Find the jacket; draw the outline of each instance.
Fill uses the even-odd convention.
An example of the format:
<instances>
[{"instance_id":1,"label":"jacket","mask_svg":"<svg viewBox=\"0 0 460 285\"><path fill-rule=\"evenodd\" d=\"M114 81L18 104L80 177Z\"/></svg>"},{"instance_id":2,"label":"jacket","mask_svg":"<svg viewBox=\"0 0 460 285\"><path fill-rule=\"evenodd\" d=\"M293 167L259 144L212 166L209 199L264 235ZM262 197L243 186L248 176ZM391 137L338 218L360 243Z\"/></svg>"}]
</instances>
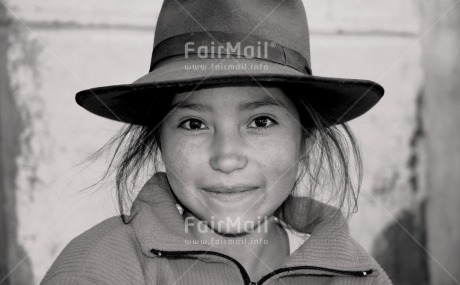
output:
<instances>
[{"instance_id":1,"label":"jacket","mask_svg":"<svg viewBox=\"0 0 460 285\"><path fill-rule=\"evenodd\" d=\"M124 223L117 217L110 218L95 226L74 239L65 247L53 264L42 281L42 285L55 285L77 284L81 285L102 284L131 284L135 285L168 284L198 285L235 284L248 285L265 284L343 284L374 284L385 285L392 284L381 267L349 234L348 226L340 210L310 198L302 197L293 198L294 203L307 204L317 215L313 218L307 217L295 225L297 229L310 234L308 240L289 256L280 268L264 276L259 280L250 280L249 275L240 263L229 256L227 252L205 244L183 242L194 238L191 233L184 231L184 221L176 206L176 201L170 189L165 173L156 173L144 186L133 203L131 214Z\"/></svg>"}]
</instances>

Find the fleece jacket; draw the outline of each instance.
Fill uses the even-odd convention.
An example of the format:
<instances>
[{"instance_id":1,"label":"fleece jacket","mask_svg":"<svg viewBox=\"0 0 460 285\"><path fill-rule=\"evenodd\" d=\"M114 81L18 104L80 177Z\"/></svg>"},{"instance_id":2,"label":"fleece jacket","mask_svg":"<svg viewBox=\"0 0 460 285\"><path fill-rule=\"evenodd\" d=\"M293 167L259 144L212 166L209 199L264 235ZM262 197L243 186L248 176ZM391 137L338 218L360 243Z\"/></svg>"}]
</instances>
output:
<instances>
[{"instance_id":1,"label":"fleece jacket","mask_svg":"<svg viewBox=\"0 0 460 285\"><path fill-rule=\"evenodd\" d=\"M102 284L109 285L118 284L149 285L155 284L208 285L227 285L284 284L289 285L298 284L385 285L392 284L387 275L379 265L350 235L348 226L342 212L336 208L307 197L291 197L289 202L293 208L308 209L309 214L300 219L292 218L290 223L296 231L309 234L309 238L294 252L289 255L281 267L257 280L251 280L245 268L226 251L214 246L187 241L195 240L193 233L184 231L185 221L176 206L177 201L172 193L165 173L156 173L142 188L133 204L130 215L123 223L119 216L110 218L93 227L71 241L60 254L51 267L42 281L41 285L68 285L72 284L85 285ZM285 220L291 217L280 217Z\"/></svg>"}]
</instances>

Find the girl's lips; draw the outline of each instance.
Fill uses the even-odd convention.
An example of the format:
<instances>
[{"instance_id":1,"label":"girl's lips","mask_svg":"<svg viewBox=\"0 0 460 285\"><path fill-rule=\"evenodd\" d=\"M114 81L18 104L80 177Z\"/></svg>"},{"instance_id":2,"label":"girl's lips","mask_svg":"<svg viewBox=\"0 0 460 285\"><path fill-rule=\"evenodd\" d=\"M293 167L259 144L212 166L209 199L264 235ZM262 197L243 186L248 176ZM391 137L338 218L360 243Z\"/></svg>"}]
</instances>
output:
<instances>
[{"instance_id":1,"label":"girl's lips","mask_svg":"<svg viewBox=\"0 0 460 285\"><path fill-rule=\"evenodd\" d=\"M252 195L259 187L239 187L235 188L233 187L229 188L225 187L226 188L222 188L218 187L220 188L203 188L204 191L211 197L218 200L226 202L240 201L241 200Z\"/></svg>"},{"instance_id":2,"label":"girl's lips","mask_svg":"<svg viewBox=\"0 0 460 285\"><path fill-rule=\"evenodd\" d=\"M249 191L254 190L258 188L257 186L214 186L210 187L206 187L202 188L204 190L208 192L211 192L221 194L232 194Z\"/></svg>"}]
</instances>

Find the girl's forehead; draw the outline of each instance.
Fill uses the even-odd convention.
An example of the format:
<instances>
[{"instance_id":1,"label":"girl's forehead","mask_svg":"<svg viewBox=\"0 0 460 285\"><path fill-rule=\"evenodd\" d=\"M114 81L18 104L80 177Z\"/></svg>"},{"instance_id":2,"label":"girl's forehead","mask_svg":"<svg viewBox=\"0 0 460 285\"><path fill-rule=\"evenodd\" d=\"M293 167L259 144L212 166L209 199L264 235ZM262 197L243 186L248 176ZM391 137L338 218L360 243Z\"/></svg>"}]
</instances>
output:
<instances>
[{"instance_id":1,"label":"girl's forehead","mask_svg":"<svg viewBox=\"0 0 460 285\"><path fill-rule=\"evenodd\" d=\"M288 109L293 108L293 104L289 98L284 93L281 89L274 87L238 86L227 86L223 87L207 88L194 91L175 94L173 100L172 105L175 107L181 107L193 104L200 104L204 109L208 109L214 106L222 105L230 107L230 105L238 105L242 109L251 109L265 105L270 106L276 106Z\"/></svg>"}]
</instances>

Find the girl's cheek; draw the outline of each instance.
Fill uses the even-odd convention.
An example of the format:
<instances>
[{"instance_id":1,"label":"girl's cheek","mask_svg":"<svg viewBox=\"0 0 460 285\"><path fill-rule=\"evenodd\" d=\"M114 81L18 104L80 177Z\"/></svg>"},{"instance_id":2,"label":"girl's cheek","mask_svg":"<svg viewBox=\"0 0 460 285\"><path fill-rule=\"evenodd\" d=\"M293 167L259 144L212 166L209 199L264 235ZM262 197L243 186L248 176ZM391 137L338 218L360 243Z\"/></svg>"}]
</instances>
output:
<instances>
[{"instance_id":1,"label":"girl's cheek","mask_svg":"<svg viewBox=\"0 0 460 285\"><path fill-rule=\"evenodd\" d=\"M251 144L251 153L257 153L257 157L268 162L273 163L279 162L279 164L288 163L294 161L299 157L300 153L299 148L300 150L299 144L295 143L295 139L285 139L289 137L288 136L284 137L279 137L266 139L262 139L255 141Z\"/></svg>"},{"instance_id":2,"label":"girl's cheek","mask_svg":"<svg viewBox=\"0 0 460 285\"><path fill-rule=\"evenodd\" d=\"M168 152L167 157L169 158L168 161L177 168L185 169L198 166L206 156L203 150L203 144L192 140L188 140L183 138L177 138L176 142L171 142Z\"/></svg>"}]
</instances>

